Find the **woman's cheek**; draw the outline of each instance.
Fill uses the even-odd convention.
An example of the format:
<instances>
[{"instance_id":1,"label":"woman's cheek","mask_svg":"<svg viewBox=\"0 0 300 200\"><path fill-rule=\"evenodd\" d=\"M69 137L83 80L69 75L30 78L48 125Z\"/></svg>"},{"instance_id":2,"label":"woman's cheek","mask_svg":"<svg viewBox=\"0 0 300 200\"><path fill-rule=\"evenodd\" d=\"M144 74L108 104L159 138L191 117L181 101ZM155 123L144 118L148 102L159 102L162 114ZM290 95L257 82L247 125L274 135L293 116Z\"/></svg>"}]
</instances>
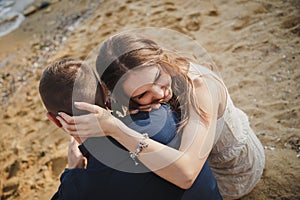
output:
<instances>
[{"instance_id":1,"label":"woman's cheek","mask_svg":"<svg viewBox=\"0 0 300 200\"><path fill-rule=\"evenodd\" d=\"M141 104L142 105L147 105L151 103L151 101L149 97L148 96L144 96L144 97L138 100L137 103Z\"/></svg>"}]
</instances>

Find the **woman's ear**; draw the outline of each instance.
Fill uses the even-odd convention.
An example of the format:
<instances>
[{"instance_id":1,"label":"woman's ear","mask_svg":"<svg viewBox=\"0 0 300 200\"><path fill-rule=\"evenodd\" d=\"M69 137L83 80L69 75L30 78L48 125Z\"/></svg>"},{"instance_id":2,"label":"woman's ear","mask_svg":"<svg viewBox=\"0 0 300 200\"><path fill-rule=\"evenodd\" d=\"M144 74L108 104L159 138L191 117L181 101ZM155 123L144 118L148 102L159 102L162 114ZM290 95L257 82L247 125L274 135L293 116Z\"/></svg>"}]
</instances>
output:
<instances>
[{"instance_id":1,"label":"woman's ear","mask_svg":"<svg viewBox=\"0 0 300 200\"><path fill-rule=\"evenodd\" d=\"M53 122L54 124L60 128L62 127L62 126L58 119L56 119L55 114L54 116L51 112L47 112L46 114L47 118Z\"/></svg>"}]
</instances>

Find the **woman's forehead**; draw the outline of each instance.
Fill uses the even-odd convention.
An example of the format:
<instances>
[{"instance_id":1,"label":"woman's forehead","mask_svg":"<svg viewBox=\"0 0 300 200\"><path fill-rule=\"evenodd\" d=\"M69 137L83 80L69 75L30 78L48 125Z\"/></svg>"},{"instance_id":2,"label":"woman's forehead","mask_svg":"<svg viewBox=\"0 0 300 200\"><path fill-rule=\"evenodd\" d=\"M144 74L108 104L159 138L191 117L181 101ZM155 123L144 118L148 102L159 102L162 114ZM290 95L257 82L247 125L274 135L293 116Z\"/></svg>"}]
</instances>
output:
<instances>
[{"instance_id":1,"label":"woman's forehead","mask_svg":"<svg viewBox=\"0 0 300 200\"><path fill-rule=\"evenodd\" d=\"M127 75L126 73L126 77L125 80L123 84L123 87L127 94L130 93L132 93L139 88L145 85L153 84L160 70L158 67L154 66L148 66L150 67L145 67L129 71Z\"/></svg>"}]
</instances>

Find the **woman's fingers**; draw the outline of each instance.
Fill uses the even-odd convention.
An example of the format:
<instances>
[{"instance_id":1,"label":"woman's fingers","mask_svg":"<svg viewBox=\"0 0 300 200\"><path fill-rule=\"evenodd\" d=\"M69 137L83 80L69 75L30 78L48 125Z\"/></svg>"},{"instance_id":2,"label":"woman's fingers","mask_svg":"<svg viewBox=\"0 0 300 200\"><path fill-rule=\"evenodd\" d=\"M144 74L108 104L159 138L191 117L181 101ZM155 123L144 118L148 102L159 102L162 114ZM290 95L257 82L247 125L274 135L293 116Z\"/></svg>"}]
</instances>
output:
<instances>
[{"instance_id":1,"label":"woman's fingers","mask_svg":"<svg viewBox=\"0 0 300 200\"><path fill-rule=\"evenodd\" d=\"M94 136L101 136L105 135L102 125L99 120L101 119L105 120L101 122L110 122L110 117L112 117L111 113L104 109L98 106L83 102L76 102L75 106L79 109L88 111L91 114L76 116L70 116L65 113L61 112L60 112L58 117L57 118L61 124L64 130L71 135L74 136L85 137L83 138ZM111 126L106 123L104 123L105 130L110 130Z\"/></svg>"},{"instance_id":2,"label":"woman's fingers","mask_svg":"<svg viewBox=\"0 0 300 200\"><path fill-rule=\"evenodd\" d=\"M88 132L88 130L77 130L75 131L70 131L68 132L71 136L80 138L83 142L85 140L89 137L95 136L93 134Z\"/></svg>"},{"instance_id":3,"label":"woman's fingers","mask_svg":"<svg viewBox=\"0 0 300 200\"><path fill-rule=\"evenodd\" d=\"M140 111L144 110L151 109L151 104L147 104L149 105L143 105L138 107L138 108Z\"/></svg>"},{"instance_id":4,"label":"woman's fingers","mask_svg":"<svg viewBox=\"0 0 300 200\"><path fill-rule=\"evenodd\" d=\"M67 123L70 124L75 124L74 117L70 116L67 114L63 112L59 112L58 114L61 118L62 119Z\"/></svg>"},{"instance_id":5,"label":"woman's fingers","mask_svg":"<svg viewBox=\"0 0 300 200\"><path fill-rule=\"evenodd\" d=\"M58 113L62 120L63 119L67 124L71 125L74 124L78 125L79 124L85 124L90 121L94 119L96 119L95 116L95 114L89 114L77 116L70 116L62 112L60 112Z\"/></svg>"},{"instance_id":6,"label":"woman's fingers","mask_svg":"<svg viewBox=\"0 0 300 200\"><path fill-rule=\"evenodd\" d=\"M85 110L90 112L91 113L98 113L102 110L101 109L99 106L91 104L84 102L75 102L74 104L76 108L80 109L81 110Z\"/></svg>"},{"instance_id":7,"label":"woman's fingers","mask_svg":"<svg viewBox=\"0 0 300 200\"><path fill-rule=\"evenodd\" d=\"M65 131L72 136L78 136L83 139L83 138L86 139L87 137L94 136L101 136L102 134L102 129L100 125L97 120L97 118L95 114L89 114L87 115L77 116L73 116L72 119L73 124L70 124L65 121L62 117L58 116L57 117L57 118L62 125L62 126L64 130Z\"/></svg>"},{"instance_id":8,"label":"woman's fingers","mask_svg":"<svg viewBox=\"0 0 300 200\"><path fill-rule=\"evenodd\" d=\"M56 118L58 119L61 124L64 130L69 133L71 131L75 131L77 130L75 124L68 124L62 117L58 116Z\"/></svg>"},{"instance_id":9,"label":"woman's fingers","mask_svg":"<svg viewBox=\"0 0 300 200\"><path fill-rule=\"evenodd\" d=\"M69 124L65 122L62 118L58 116L57 118L60 122L61 123L63 128L66 132L72 136L77 138L78 139L80 138L81 140L85 140L89 135L88 136L86 126L82 125Z\"/></svg>"},{"instance_id":10,"label":"woman's fingers","mask_svg":"<svg viewBox=\"0 0 300 200\"><path fill-rule=\"evenodd\" d=\"M89 128L88 125L87 127L88 122L93 122L94 120L96 124L97 122L97 120L94 114L87 114L89 115L76 116L72 117L71 122L73 123L68 123L65 119L59 116L57 118L65 129L72 131L85 130Z\"/></svg>"},{"instance_id":11,"label":"woman's fingers","mask_svg":"<svg viewBox=\"0 0 300 200\"><path fill-rule=\"evenodd\" d=\"M136 114L140 111L149 112L153 109L156 110L160 108L161 104L159 103L154 103L152 104L140 106L139 105L138 109L132 110L131 109L130 114Z\"/></svg>"},{"instance_id":12,"label":"woman's fingers","mask_svg":"<svg viewBox=\"0 0 300 200\"><path fill-rule=\"evenodd\" d=\"M159 103L155 104L152 104L151 108L152 106L152 109L157 110L160 108L161 104Z\"/></svg>"},{"instance_id":13,"label":"woman's fingers","mask_svg":"<svg viewBox=\"0 0 300 200\"><path fill-rule=\"evenodd\" d=\"M140 111L137 109L133 110L130 110L129 113L132 114L136 114Z\"/></svg>"}]
</instances>

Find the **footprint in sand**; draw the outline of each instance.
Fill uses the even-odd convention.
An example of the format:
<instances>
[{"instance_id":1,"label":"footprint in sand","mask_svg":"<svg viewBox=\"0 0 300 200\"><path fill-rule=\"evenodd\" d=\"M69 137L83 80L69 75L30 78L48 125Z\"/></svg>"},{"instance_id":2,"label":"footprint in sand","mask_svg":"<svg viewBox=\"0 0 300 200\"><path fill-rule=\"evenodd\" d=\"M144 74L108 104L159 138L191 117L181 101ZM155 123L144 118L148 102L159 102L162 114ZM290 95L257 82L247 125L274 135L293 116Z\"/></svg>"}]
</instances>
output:
<instances>
[{"instance_id":1,"label":"footprint in sand","mask_svg":"<svg viewBox=\"0 0 300 200\"><path fill-rule=\"evenodd\" d=\"M250 22L250 17L248 16L243 16L245 17L240 17L235 20L233 24L231 24L231 28L233 31L237 31L242 29L248 26Z\"/></svg>"},{"instance_id":2,"label":"footprint in sand","mask_svg":"<svg viewBox=\"0 0 300 200\"><path fill-rule=\"evenodd\" d=\"M294 134L292 134L287 140L287 142L283 145L294 150L298 153L300 152L300 137Z\"/></svg>"},{"instance_id":3,"label":"footprint in sand","mask_svg":"<svg viewBox=\"0 0 300 200\"><path fill-rule=\"evenodd\" d=\"M14 161L16 162L13 162L10 166L6 168L6 172L8 172L8 176L7 179L9 179L15 176L16 176L17 173L20 169L20 162L17 160Z\"/></svg>"},{"instance_id":4,"label":"footprint in sand","mask_svg":"<svg viewBox=\"0 0 300 200\"><path fill-rule=\"evenodd\" d=\"M5 183L3 185L2 191L0 191L1 195L1 199L9 199L11 197L18 196L19 181L17 177L15 177L9 180Z\"/></svg>"},{"instance_id":5,"label":"footprint in sand","mask_svg":"<svg viewBox=\"0 0 300 200\"><path fill-rule=\"evenodd\" d=\"M195 13L194 13L187 15L187 16L185 20L185 26L187 30L192 31L198 31L200 29L201 21L201 13L199 12Z\"/></svg>"},{"instance_id":6,"label":"footprint in sand","mask_svg":"<svg viewBox=\"0 0 300 200\"><path fill-rule=\"evenodd\" d=\"M53 158L45 164L48 166L52 173L53 178L55 178L59 176L62 172L65 167L66 167L67 162L67 158L65 157L55 157L57 158Z\"/></svg>"}]
</instances>

